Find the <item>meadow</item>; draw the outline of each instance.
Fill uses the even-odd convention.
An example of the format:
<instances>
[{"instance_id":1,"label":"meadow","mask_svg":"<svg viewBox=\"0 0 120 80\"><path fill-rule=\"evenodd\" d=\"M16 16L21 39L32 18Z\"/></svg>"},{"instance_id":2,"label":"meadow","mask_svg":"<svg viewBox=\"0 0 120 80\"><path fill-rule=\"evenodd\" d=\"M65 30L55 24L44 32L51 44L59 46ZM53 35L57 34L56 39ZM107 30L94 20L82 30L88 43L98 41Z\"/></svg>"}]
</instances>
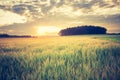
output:
<instances>
[{"instance_id":1,"label":"meadow","mask_svg":"<svg viewBox=\"0 0 120 80\"><path fill-rule=\"evenodd\" d=\"M120 80L120 37L119 35L115 36L111 35L95 35L91 36L87 35L82 35L80 36L65 36L59 37L61 36L55 37L48 37L28 38L0 38L0 80Z\"/></svg>"}]
</instances>

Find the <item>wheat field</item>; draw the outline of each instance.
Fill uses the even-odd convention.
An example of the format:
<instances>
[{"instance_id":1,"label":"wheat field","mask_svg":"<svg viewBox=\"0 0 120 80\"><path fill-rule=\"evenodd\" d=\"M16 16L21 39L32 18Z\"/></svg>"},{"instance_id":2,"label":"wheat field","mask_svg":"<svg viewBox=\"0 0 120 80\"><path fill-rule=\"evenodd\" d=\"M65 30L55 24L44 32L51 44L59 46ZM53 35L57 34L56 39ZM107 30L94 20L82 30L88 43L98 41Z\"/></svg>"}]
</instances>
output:
<instances>
[{"instance_id":1,"label":"wheat field","mask_svg":"<svg viewBox=\"0 0 120 80\"><path fill-rule=\"evenodd\" d=\"M61 36L55 37L48 37L28 38L1 38L0 41L0 80L120 80L120 36L113 36L109 35L103 36L104 35L98 36L92 36L85 35L81 36L67 36L59 37Z\"/></svg>"}]
</instances>

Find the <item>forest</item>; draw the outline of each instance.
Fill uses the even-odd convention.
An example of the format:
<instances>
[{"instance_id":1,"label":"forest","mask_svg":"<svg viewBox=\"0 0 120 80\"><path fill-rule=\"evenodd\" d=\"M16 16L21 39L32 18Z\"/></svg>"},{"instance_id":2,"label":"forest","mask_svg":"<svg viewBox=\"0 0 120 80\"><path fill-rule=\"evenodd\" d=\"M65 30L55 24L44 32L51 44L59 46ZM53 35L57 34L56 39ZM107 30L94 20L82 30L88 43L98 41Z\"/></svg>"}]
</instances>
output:
<instances>
[{"instance_id":1,"label":"forest","mask_svg":"<svg viewBox=\"0 0 120 80\"><path fill-rule=\"evenodd\" d=\"M91 26L80 26L74 27L63 29L59 32L59 35L64 36L71 35L75 35L88 34L106 34L107 29L103 27L99 26L95 26L89 25Z\"/></svg>"}]
</instances>

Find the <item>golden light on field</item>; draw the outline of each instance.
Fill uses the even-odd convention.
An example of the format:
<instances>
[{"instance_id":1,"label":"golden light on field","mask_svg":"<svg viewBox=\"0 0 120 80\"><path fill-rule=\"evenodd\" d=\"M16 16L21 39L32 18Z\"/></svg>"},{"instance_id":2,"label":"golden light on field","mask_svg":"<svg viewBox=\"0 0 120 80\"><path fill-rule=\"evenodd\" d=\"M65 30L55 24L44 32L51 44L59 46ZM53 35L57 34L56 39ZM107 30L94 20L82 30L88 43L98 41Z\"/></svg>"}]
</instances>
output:
<instances>
[{"instance_id":1,"label":"golden light on field","mask_svg":"<svg viewBox=\"0 0 120 80\"><path fill-rule=\"evenodd\" d=\"M38 35L45 36L57 36L59 31L60 31L60 28L52 26L41 26L43 27L38 27L37 32Z\"/></svg>"}]
</instances>

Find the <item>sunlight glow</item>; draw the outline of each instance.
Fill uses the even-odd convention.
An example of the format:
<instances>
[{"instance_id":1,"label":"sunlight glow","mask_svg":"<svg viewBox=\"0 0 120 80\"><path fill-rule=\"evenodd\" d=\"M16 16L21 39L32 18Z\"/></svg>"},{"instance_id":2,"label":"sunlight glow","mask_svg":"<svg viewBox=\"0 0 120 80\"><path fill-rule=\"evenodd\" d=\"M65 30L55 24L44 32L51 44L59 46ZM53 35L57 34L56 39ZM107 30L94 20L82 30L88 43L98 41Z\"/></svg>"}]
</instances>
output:
<instances>
[{"instance_id":1,"label":"sunlight glow","mask_svg":"<svg viewBox=\"0 0 120 80\"><path fill-rule=\"evenodd\" d=\"M52 26L40 26L42 27L38 27L37 33L39 34L37 35L46 36L57 36L59 31L60 31L60 28Z\"/></svg>"}]
</instances>

